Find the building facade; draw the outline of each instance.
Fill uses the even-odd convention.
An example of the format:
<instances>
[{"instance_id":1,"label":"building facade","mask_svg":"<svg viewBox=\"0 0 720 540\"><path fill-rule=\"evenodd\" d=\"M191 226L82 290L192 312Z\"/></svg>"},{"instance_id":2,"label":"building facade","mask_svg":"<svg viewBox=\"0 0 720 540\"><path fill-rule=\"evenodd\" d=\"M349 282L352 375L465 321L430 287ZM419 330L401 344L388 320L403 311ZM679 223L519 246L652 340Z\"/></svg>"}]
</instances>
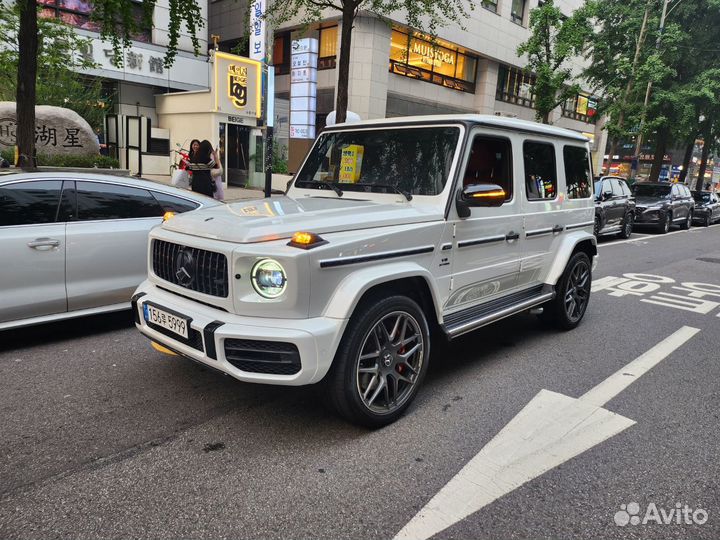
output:
<instances>
[{"instance_id":1,"label":"building facade","mask_svg":"<svg viewBox=\"0 0 720 540\"><path fill-rule=\"evenodd\" d=\"M516 56L517 47L529 37L529 10L537 6L538 0L485 0L475 4L462 28L453 23L439 29L437 38L433 39L404 25L402 13L391 17L390 24L368 13L360 13L354 23L350 58L349 109L365 119L424 114L466 113L499 114L530 120L535 120L533 77L523 71L527 59ZM336 63L339 57L341 24L340 17L331 15L310 28L289 23L275 29L272 56L276 77L276 137L288 143L290 170L296 170L309 142L292 139L290 130L292 61L291 43L308 36L317 40L316 132L324 126L325 116L334 109L337 81ZM606 135L596 114L598 98L589 93L580 93L556 109L551 117L552 124L586 134L592 141L596 171L601 167ZM224 5L224 22L238 18L226 0L211 3L211 32L215 33L212 13L216 3ZM559 0L556 4L565 13L570 13L582 3L578 0ZM579 62L574 68L579 72L582 66Z\"/></svg>"}]
</instances>

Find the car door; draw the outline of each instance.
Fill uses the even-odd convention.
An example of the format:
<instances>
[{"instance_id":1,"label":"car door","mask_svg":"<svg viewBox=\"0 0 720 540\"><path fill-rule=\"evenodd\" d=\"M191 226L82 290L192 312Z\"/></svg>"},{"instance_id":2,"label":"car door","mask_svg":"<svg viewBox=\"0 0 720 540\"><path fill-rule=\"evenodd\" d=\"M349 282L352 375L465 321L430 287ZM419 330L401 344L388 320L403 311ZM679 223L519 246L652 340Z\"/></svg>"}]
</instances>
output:
<instances>
[{"instance_id":1,"label":"car door","mask_svg":"<svg viewBox=\"0 0 720 540\"><path fill-rule=\"evenodd\" d=\"M0 265L0 323L15 320L61 313L67 310L65 283L66 224L57 221L62 195L62 180L44 180L39 181L21 181L0 186L0 249L4 261Z\"/></svg>"},{"instance_id":2,"label":"car door","mask_svg":"<svg viewBox=\"0 0 720 540\"><path fill-rule=\"evenodd\" d=\"M624 218L626 210L625 197L622 187L619 180L615 178L611 178L610 180L612 192L612 201L611 210L613 226L620 227Z\"/></svg>"},{"instance_id":3,"label":"car door","mask_svg":"<svg viewBox=\"0 0 720 540\"><path fill-rule=\"evenodd\" d=\"M715 193L710 193L711 201L711 220L713 221L720 220L720 201Z\"/></svg>"},{"instance_id":4,"label":"car door","mask_svg":"<svg viewBox=\"0 0 720 540\"><path fill-rule=\"evenodd\" d=\"M471 207L469 216L461 219L454 204L448 219L454 230L454 236L452 244L451 291L444 309L452 312L486 301L516 287L521 261L522 218L520 214L520 201L513 182L514 166L513 158L514 150L511 138L502 132L475 130L470 137L470 147L461 170L459 189L475 184L497 184L505 190L506 198L500 207Z\"/></svg>"},{"instance_id":5,"label":"car door","mask_svg":"<svg viewBox=\"0 0 720 540\"><path fill-rule=\"evenodd\" d=\"M119 183L83 180L78 179L76 183L77 203L77 220L67 224L67 275L66 279L69 311L87 309L129 302L131 294L147 275L147 250L148 234L151 228L161 223L164 210L148 190Z\"/></svg>"}]
</instances>

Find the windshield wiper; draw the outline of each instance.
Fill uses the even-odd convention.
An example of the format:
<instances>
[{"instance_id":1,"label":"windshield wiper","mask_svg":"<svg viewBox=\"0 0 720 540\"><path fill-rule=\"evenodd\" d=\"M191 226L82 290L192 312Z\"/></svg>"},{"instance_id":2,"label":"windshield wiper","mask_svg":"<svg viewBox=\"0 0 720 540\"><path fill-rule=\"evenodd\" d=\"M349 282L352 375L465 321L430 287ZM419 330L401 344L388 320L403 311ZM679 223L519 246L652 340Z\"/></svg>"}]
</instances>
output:
<instances>
[{"instance_id":1,"label":"windshield wiper","mask_svg":"<svg viewBox=\"0 0 720 540\"><path fill-rule=\"evenodd\" d=\"M401 189L393 185L380 184L376 183L369 184L365 184L366 186L377 187L388 189L390 189L397 193L402 195L409 201L413 200L413 195L409 192Z\"/></svg>"},{"instance_id":2,"label":"windshield wiper","mask_svg":"<svg viewBox=\"0 0 720 540\"><path fill-rule=\"evenodd\" d=\"M317 184L320 184L325 185L332 189L338 196L338 197L342 197L343 196L343 192L340 188L340 187L329 181L316 181Z\"/></svg>"}]
</instances>

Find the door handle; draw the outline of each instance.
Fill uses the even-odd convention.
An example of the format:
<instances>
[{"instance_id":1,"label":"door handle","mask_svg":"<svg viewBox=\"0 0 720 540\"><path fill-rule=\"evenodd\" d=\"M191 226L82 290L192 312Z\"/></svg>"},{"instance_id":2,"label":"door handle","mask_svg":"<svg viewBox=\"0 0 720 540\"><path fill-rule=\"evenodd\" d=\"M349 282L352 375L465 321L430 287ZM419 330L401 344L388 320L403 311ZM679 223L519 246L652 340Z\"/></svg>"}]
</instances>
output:
<instances>
[{"instance_id":1,"label":"door handle","mask_svg":"<svg viewBox=\"0 0 720 540\"><path fill-rule=\"evenodd\" d=\"M28 247L38 249L44 248L48 248L57 247L60 245L60 241L55 239L49 238L38 238L33 241L28 242Z\"/></svg>"},{"instance_id":2,"label":"door handle","mask_svg":"<svg viewBox=\"0 0 720 540\"><path fill-rule=\"evenodd\" d=\"M518 240L519 238L519 234L514 232L515 231L510 231L505 237L506 241Z\"/></svg>"},{"instance_id":3,"label":"door handle","mask_svg":"<svg viewBox=\"0 0 720 540\"><path fill-rule=\"evenodd\" d=\"M564 229L564 227L559 225L555 225L552 230L553 234L557 234L563 231Z\"/></svg>"}]
</instances>

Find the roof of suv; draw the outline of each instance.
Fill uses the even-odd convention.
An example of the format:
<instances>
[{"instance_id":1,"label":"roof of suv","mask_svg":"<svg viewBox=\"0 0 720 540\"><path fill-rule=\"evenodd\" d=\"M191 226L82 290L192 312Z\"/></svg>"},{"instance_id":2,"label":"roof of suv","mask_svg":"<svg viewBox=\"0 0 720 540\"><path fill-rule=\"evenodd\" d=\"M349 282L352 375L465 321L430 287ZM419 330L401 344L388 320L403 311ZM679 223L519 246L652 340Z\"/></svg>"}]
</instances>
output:
<instances>
[{"instance_id":1,"label":"roof of suv","mask_svg":"<svg viewBox=\"0 0 720 540\"><path fill-rule=\"evenodd\" d=\"M517 131L536 133L544 135L559 137L585 142L590 141L587 137L575 131L530 121L493 115L469 114L455 114L453 115L434 115L387 118L350 123L337 124L332 126L327 126L325 130L362 128L364 127L413 125L430 123L434 124L461 123L467 125L477 125Z\"/></svg>"}]
</instances>

